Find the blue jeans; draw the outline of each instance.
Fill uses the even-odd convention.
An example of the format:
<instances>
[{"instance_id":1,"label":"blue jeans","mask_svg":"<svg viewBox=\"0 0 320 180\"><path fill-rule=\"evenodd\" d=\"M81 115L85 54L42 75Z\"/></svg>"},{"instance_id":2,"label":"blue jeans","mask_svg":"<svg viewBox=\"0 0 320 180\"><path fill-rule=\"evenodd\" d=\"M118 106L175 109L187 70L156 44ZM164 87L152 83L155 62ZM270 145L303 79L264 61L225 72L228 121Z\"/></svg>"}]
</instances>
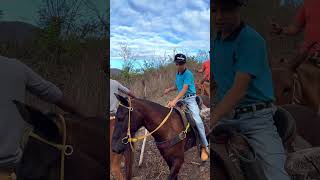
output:
<instances>
[{"instance_id":1,"label":"blue jeans","mask_svg":"<svg viewBox=\"0 0 320 180\"><path fill-rule=\"evenodd\" d=\"M194 119L199 133L202 144L203 145L206 147L208 147L208 142L206 138L205 130L203 122L201 117L200 116L200 110L196 101L196 97L194 96L183 99L183 100L188 106L188 107L192 114L192 116Z\"/></svg>"},{"instance_id":2,"label":"blue jeans","mask_svg":"<svg viewBox=\"0 0 320 180\"><path fill-rule=\"evenodd\" d=\"M223 119L217 124L227 124L233 126L239 130L243 134L248 138L250 144L256 152L257 158L261 165L268 180L290 180L290 179L284 167L286 161L286 157L282 141L280 137L274 124L273 115L276 111L276 107L273 107L249 113L242 114L236 119Z\"/></svg>"}]
</instances>

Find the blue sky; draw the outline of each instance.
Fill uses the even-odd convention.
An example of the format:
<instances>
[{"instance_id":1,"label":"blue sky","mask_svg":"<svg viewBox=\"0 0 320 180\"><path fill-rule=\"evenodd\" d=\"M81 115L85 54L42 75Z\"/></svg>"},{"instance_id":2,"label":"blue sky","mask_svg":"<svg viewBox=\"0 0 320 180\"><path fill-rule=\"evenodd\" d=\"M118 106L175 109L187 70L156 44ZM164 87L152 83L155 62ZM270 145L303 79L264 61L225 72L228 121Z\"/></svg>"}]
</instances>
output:
<instances>
[{"instance_id":1,"label":"blue sky","mask_svg":"<svg viewBox=\"0 0 320 180\"><path fill-rule=\"evenodd\" d=\"M188 55L197 55L199 50L209 51L210 43L210 0L125 0L111 0L110 8L110 34L111 32L110 46L111 50L110 55L110 63L112 68L121 66L120 46L121 42L127 44L136 58L140 61L151 59L157 59L156 57L172 56L174 48L178 52L186 53Z\"/></svg>"}]
</instances>

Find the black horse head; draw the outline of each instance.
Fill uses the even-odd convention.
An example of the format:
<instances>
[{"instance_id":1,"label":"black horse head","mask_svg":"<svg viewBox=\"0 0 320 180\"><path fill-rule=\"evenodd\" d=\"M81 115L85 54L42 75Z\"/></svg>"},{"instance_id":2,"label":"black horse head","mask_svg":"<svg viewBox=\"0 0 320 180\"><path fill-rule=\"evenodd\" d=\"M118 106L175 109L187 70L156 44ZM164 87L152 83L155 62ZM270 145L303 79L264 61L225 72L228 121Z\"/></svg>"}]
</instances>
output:
<instances>
[{"instance_id":1,"label":"black horse head","mask_svg":"<svg viewBox=\"0 0 320 180\"><path fill-rule=\"evenodd\" d=\"M127 136L128 125L130 106L129 108L129 103L128 98L126 98L117 94L115 94L115 95L121 104L119 106L117 110L116 117L116 122L115 127L112 138L112 150L117 153L119 154L124 152L128 146L130 144L124 143L123 139ZM136 131L141 127L142 123L142 118L140 114L140 113L135 109L139 107L132 107L133 109L130 113L131 113L130 118L131 116L131 125L130 130L132 137Z\"/></svg>"},{"instance_id":2,"label":"black horse head","mask_svg":"<svg viewBox=\"0 0 320 180\"><path fill-rule=\"evenodd\" d=\"M59 159L60 153L57 149L49 145L39 141L30 137L24 149L23 156L19 165L17 169L17 173L18 179L46 179L49 172L53 166L53 164L56 164ZM39 110L31 106L25 104L18 101L13 101L17 107L23 119L29 124L33 127L33 132L43 138L51 142L56 143L61 143L61 138L58 126L55 122L56 114L50 114L46 115Z\"/></svg>"}]
</instances>

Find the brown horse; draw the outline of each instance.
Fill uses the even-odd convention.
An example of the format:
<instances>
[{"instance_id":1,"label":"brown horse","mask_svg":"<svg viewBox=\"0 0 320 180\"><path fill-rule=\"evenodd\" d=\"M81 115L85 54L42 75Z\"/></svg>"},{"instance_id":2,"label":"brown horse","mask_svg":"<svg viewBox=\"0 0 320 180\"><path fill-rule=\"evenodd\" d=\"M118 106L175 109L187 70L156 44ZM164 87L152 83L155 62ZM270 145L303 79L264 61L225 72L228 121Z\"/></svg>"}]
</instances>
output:
<instances>
[{"instance_id":1,"label":"brown horse","mask_svg":"<svg viewBox=\"0 0 320 180\"><path fill-rule=\"evenodd\" d=\"M122 105L118 107L116 117L117 121L113 136L112 145L112 150L117 153L122 153L130 147L129 144L125 144L123 141L127 134L129 115L130 110L130 123L131 121L130 130L131 134L134 134L137 130L143 126L150 132L157 128L171 110L156 103L141 99L132 99L130 105L128 99L116 94L116 96ZM178 174L181 167L184 162L184 152L196 145L195 141L195 137L192 131L186 134L185 138L179 136L185 129L181 117L177 111L172 111L167 122L160 128L152 134L157 144L158 149L169 167L170 173L167 179L173 180L178 178Z\"/></svg>"},{"instance_id":2,"label":"brown horse","mask_svg":"<svg viewBox=\"0 0 320 180\"><path fill-rule=\"evenodd\" d=\"M66 156L65 163L64 162L65 167L64 180L83 180L92 179L103 180L107 179L107 154L106 156L107 149L105 127L107 121L101 122L95 118L81 121L77 120L66 120L67 134L67 143L73 146L73 152L70 156ZM55 180L59 179L60 168L61 160L60 162L61 151L49 145L31 137L30 137L25 146L22 159L17 169L17 178L23 180L40 180L44 179L49 180ZM25 121L33 127L35 133L51 142L61 144L61 131L60 124L58 123L56 114L46 115L40 111L30 106L17 102L16 103L18 109Z\"/></svg>"},{"instance_id":3,"label":"brown horse","mask_svg":"<svg viewBox=\"0 0 320 180\"><path fill-rule=\"evenodd\" d=\"M280 106L290 113L294 120L295 120L296 126L296 135L293 137L298 137L298 135L300 136L309 143L313 146L319 146L320 144L320 133L318 129L320 128L320 117L316 112L309 108L304 106L289 104L290 105L286 105ZM212 156L210 160L211 160L211 168L212 168L211 172L213 172L211 175L213 179L226 180L233 180L229 178L229 174L223 162L220 158L216 156ZM285 146L285 149L288 150L289 146ZM287 172L290 174L295 174L292 172ZM292 164L295 162L286 162ZM302 148L297 147L297 149L301 149Z\"/></svg>"},{"instance_id":4,"label":"brown horse","mask_svg":"<svg viewBox=\"0 0 320 180\"><path fill-rule=\"evenodd\" d=\"M124 157L121 153L120 155L113 152L112 151L111 147L112 141L112 136L114 131L115 125L115 119L111 120L110 121L109 126L110 124L109 130L110 128L109 136L109 140L110 144L109 148L110 150L109 155L110 153L110 169L113 176L116 180L123 180L125 179L123 174L121 171L121 163L124 158L125 161L126 175L126 179L130 179L132 175L132 162L134 155L134 153L129 150L131 149L129 149L124 153Z\"/></svg>"},{"instance_id":5,"label":"brown horse","mask_svg":"<svg viewBox=\"0 0 320 180\"><path fill-rule=\"evenodd\" d=\"M319 80L320 76L320 69L316 67L316 66L309 62L304 63L308 58L308 54L310 49L313 45L296 56L290 63L285 63L283 59L276 67L272 67L272 73L277 103L279 105L295 103L296 104L305 105L320 113L320 84Z\"/></svg>"}]
</instances>

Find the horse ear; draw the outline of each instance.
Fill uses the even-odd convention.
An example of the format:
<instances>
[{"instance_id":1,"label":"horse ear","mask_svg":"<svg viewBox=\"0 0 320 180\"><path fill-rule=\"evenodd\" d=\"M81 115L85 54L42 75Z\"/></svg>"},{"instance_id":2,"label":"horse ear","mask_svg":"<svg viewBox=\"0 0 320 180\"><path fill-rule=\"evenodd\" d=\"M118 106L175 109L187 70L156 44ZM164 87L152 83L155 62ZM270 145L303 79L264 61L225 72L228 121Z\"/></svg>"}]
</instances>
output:
<instances>
[{"instance_id":1,"label":"horse ear","mask_svg":"<svg viewBox=\"0 0 320 180\"><path fill-rule=\"evenodd\" d=\"M114 94L116 97L123 105L128 106L129 104L127 100L127 99L122 96L118 94L114 93Z\"/></svg>"}]
</instances>

